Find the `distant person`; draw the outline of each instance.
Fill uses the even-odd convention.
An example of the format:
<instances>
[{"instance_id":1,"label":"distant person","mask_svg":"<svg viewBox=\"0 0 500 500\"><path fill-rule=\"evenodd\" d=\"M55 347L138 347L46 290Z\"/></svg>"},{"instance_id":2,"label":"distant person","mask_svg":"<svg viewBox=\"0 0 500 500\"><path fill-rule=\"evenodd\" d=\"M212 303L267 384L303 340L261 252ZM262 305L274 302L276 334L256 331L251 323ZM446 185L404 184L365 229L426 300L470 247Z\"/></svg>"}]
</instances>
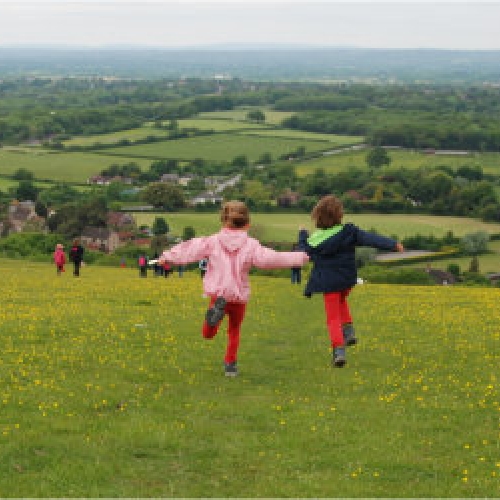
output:
<instances>
[{"instance_id":1,"label":"distant person","mask_svg":"<svg viewBox=\"0 0 500 500\"><path fill-rule=\"evenodd\" d=\"M342 224L343 208L341 201L331 194L322 198L313 209L311 215L317 229L308 239L303 231L300 236L299 247L305 250L313 264L313 268L304 293L308 297L315 293L322 293L324 298L327 327L333 352L332 362L335 367L342 367L346 364L345 346L353 345L357 343L351 316L347 301L347 297L357 281L357 275L355 261L355 246L366 246L401 252L404 251L403 245L395 240L363 231L353 224Z\"/></svg>"},{"instance_id":2,"label":"distant person","mask_svg":"<svg viewBox=\"0 0 500 500\"><path fill-rule=\"evenodd\" d=\"M155 260L155 263L153 265L154 275L157 276L161 276L165 273L164 272L163 268L157 261L159 257L159 253L157 252L156 251L153 257L153 260Z\"/></svg>"},{"instance_id":3,"label":"distant person","mask_svg":"<svg viewBox=\"0 0 500 500\"><path fill-rule=\"evenodd\" d=\"M70 259L73 263L73 274L76 278L80 276L80 269L83 261L84 253L84 249L81 245L79 240L75 239L70 250Z\"/></svg>"},{"instance_id":4,"label":"distant person","mask_svg":"<svg viewBox=\"0 0 500 500\"><path fill-rule=\"evenodd\" d=\"M138 263L140 277L147 277L147 270L148 260L146 255L144 254L140 254L142 255L139 255L137 263Z\"/></svg>"},{"instance_id":5,"label":"distant person","mask_svg":"<svg viewBox=\"0 0 500 500\"><path fill-rule=\"evenodd\" d=\"M185 269L185 266L183 265L179 265L178 268L178 277L181 278L183 277Z\"/></svg>"},{"instance_id":6,"label":"distant person","mask_svg":"<svg viewBox=\"0 0 500 500\"><path fill-rule=\"evenodd\" d=\"M199 266L201 278L203 279L207 271L208 265L208 259L204 257L200 260L198 266Z\"/></svg>"},{"instance_id":7,"label":"distant person","mask_svg":"<svg viewBox=\"0 0 500 500\"><path fill-rule=\"evenodd\" d=\"M291 283L294 284L300 284L301 282L302 271L301 267L292 267L291 270ZM292 251L301 251L299 245L300 244L294 244L292 248Z\"/></svg>"},{"instance_id":8,"label":"distant person","mask_svg":"<svg viewBox=\"0 0 500 500\"><path fill-rule=\"evenodd\" d=\"M172 271L171 264L170 266L169 262L164 262L163 265L159 264L162 269L163 269L163 273L165 278L168 278Z\"/></svg>"},{"instance_id":9,"label":"distant person","mask_svg":"<svg viewBox=\"0 0 500 500\"><path fill-rule=\"evenodd\" d=\"M53 256L54 262L56 266L57 274L58 275L59 275L63 272L65 272L66 256L64 250L64 248L62 244L57 244L54 251Z\"/></svg>"},{"instance_id":10,"label":"distant person","mask_svg":"<svg viewBox=\"0 0 500 500\"><path fill-rule=\"evenodd\" d=\"M178 265L184 265L208 257L207 269L203 279L203 287L210 300L202 330L203 338L212 339L217 334L222 318L227 314L229 319L228 326L228 341L224 362L226 376L236 376L238 372L237 367L237 355L240 338L240 330L250 293L248 275L251 268L256 267L267 269L278 268L288 268L302 265L309 260L305 252L278 252L261 245L257 240L248 236L250 221L249 210L242 201L229 201L223 205L221 215L222 229L217 233L207 237L194 238L183 242L164 252L160 258L160 262L171 262Z\"/></svg>"}]
</instances>

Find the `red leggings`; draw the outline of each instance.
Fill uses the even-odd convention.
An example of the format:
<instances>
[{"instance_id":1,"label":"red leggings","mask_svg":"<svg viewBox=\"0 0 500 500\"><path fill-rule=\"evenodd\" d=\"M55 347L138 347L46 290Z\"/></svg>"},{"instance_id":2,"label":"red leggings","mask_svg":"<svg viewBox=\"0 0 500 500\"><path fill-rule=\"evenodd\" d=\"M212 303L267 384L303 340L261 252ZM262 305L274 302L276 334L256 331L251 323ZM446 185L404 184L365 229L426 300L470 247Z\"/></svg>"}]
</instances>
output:
<instances>
[{"instance_id":1,"label":"red leggings","mask_svg":"<svg viewBox=\"0 0 500 500\"><path fill-rule=\"evenodd\" d=\"M342 346L344 343L342 327L343 324L352 322L352 320L347 301L347 297L352 289L348 289L339 292L325 293L324 296L324 300L326 315L326 321L332 347Z\"/></svg>"},{"instance_id":2,"label":"red leggings","mask_svg":"<svg viewBox=\"0 0 500 500\"><path fill-rule=\"evenodd\" d=\"M225 313L228 317L228 340L225 358L224 361L227 363L232 363L237 361L237 354L240 338L240 328L245 315L246 303L240 303L228 302L225 307ZM202 334L204 338L209 339L213 338L217 333L221 323L220 321L216 326L210 327L205 320L202 329ZM212 297L210 301L209 307L212 307L216 299L215 297Z\"/></svg>"}]
</instances>

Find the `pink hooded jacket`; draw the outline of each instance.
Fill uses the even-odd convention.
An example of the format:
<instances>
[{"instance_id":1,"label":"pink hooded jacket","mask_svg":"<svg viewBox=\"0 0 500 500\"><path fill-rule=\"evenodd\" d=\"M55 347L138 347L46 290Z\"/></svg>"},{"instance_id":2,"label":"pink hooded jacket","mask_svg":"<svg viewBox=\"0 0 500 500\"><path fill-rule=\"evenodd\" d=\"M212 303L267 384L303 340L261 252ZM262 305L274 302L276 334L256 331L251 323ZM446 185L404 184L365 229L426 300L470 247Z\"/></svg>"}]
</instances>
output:
<instances>
[{"instance_id":1,"label":"pink hooded jacket","mask_svg":"<svg viewBox=\"0 0 500 500\"><path fill-rule=\"evenodd\" d=\"M305 252L278 252L264 246L257 240L248 236L245 230L223 228L220 232L207 237L195 238L181 243L164 252L159 259L182 265L197 261L203 258L208 258L208 267L203 282L205 293L210 296L222 296L229 302L247 303L250 293L248 274L252 267L266 269L296 267L300 267L310 260Z\"/></svg>"}]
</instances>

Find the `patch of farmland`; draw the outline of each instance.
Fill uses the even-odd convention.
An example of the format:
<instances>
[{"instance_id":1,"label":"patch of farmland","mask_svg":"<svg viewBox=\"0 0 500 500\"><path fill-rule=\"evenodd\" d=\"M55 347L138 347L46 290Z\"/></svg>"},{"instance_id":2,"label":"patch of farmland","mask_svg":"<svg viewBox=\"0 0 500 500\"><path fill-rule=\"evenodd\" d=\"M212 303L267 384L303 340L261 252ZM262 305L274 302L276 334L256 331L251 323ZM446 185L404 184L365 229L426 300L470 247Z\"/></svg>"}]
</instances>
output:
<instances>
[{"instance_id":1,"label":"patch of farmland","mask_svg":"<svg viewBox=\"0 0 500 500\"><path fill-rule=\"evenodd\" d=\"M237 156L244 155L251 161L256 161L263 153L269 153L275 158L295 151L300 147L304 147L308 153L327 149L324 142L313 141L302 139L294 139L270 137L263 137L245 136L233 134L216 134L214 135L197 137L147 144L109 149L105 152L127 157L132 157L156 159L172 158L177 159L191 159L202 158L209 161L230 161Z\"/></svg>"},{"instance_id":2,"label":"patch of farmland","mask_svg":"<svg viewBox=\"0 0 500 500\"><path fill-rule=\"evenodd\" d=\"M91 176L97 174L103 169L113 164L134 161L143 169L148 168L151 162L148 160L109 156L99 154L74 152L72 153L38 150L31 152L17 152L0 150L0 172L5 175L13 175L20 167L32 171L36 179L46 179L57 181L84 183Z\"/></svg>"}]
</instances>

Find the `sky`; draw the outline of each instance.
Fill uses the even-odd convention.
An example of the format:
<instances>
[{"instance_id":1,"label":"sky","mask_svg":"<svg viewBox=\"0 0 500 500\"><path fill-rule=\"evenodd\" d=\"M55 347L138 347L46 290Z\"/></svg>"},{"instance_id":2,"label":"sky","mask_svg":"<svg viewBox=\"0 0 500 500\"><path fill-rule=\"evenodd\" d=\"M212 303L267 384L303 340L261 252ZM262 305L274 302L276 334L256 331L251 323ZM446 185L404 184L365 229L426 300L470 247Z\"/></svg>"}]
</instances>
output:
<instances>
[{"instance_id":1,"label":"sky","mask_svg":"<svg viewBox=\"0 0 500 500\"><path fill-rule=\"evenodd\" d=\"M242 0L208 1L182 0L131 1L109 0L105 1L89 0L78 2L64 0L0 1L0 47L23 46L78 47L152 47L165 48L222 46L238 48L252 46L278 46L394 48L483 49L500 49L500 0L481 2L426 1L413 2L406 0L380 2L376 1L342 1L255 0L251 2Z\"/></svg>"}]
</instances>

